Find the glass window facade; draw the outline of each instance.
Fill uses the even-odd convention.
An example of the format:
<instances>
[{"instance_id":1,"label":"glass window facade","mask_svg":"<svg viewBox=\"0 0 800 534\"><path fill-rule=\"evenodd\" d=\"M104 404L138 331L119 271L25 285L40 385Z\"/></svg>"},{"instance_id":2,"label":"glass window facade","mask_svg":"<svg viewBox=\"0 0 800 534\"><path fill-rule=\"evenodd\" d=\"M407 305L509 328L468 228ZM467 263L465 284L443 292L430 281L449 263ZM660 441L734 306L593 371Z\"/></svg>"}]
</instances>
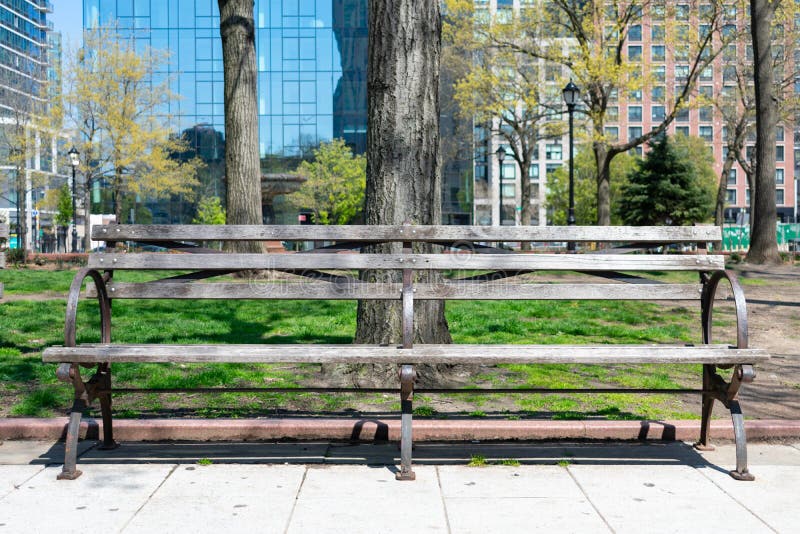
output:
<instances>
[{"instance_id":1,"label":"glass window facade","mask_svg":"<svg viewBox=\"0 0 800 534\"><path fill-rule=\"evenodd\" d=\"M366 146L367 0L256 0L254 8L258 78L259 139L261 157L301 157L322 141L342 137L356 153L364 153ZM176 129L183 131L201 123L222 132L224 124L222 48L219 36L219 16L217 0L84 0L84 27L92 27L116 18L121 29L133 35L138 43L170 51L170 60L167 71L159 74L174 77L173 90L181 96L167 112L176 119Z\"/></svg>"}]
</instances>

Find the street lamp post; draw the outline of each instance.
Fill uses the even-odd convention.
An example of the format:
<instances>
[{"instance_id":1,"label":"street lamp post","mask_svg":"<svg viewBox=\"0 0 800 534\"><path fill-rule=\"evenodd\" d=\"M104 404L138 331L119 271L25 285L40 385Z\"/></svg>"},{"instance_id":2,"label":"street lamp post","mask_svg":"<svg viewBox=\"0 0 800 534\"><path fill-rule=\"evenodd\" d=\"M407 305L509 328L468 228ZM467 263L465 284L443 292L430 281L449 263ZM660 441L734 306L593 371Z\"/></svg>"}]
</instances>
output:
<instances>
[{"instance_id":1,"label":"street lamp post","mask_svg":"<svg viewBox=\"0 0 800 534\"><path fill-rule=\"evenodd\" d=\"M569 168L569 198L567 224L572 227L576 222L574 212L574 153L573 130L573 120L574 110L580 96L580 91L578 87L571 81L566 85L562 91L563 97L568 109L569 119L569 157L570 161ZM575 251L575 242L572 241L568 242L568 251Z\"/></svg>"},{"instance_id":2,"label":"street lamp post","mask_svg":"<svg viewBox=\"0 0 800 534\"><path fill-rule=\"evenodd\" d=\"M506 151L502 145L495 152L499 162L498 196L499 199L498 226L502 226L502 216L503 202L502 189L503 169L503 165L504 159L506 155Z\"/></svg>"},{"instance_id":3,"label":"street lamp post","mask_svg":"<svg viewBox=\"0 0 800 534\"><path fill-rule=\"evenodd\" d=\"M72 235L72 251L73 253L77 252L78 245L77 242L77 221L76 198L76 170L80 163L78 150L73 146L68 152L72 169L72 202L73 220L71 237Z\"/></svg>"}]
</instances>

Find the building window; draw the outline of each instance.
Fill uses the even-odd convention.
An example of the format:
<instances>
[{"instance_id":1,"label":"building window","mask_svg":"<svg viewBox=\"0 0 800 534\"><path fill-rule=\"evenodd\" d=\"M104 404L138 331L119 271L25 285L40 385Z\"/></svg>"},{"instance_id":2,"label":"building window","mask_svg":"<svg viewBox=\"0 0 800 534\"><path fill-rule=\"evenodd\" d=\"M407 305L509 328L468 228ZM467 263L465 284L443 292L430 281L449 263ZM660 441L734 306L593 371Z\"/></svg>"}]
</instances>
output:
<instances>
[{"instance_id":1,"label":"building window","mask_svg":"<svg viewBox=\"0 0 800 534\"><path fill-rule=\"evenodd\" d=\"M628 106L628 121L633 122L642 122L642 106Z\"/></svg>"},{"instance_id":2,"label":"building window","mask_svg":"<svg viewBox=\"0 0 800 534\"><path fill-rule=\"evenodd\" d=\"M687 126L676 126L675 129L675 134L678 135L683 135L688 137L689 135L689 127Z\"/></svg>"},{"instance_id":3,"label":"building window","mask_svg":"<svg viewBox=\"0 0 800 534\"><path fill-rule=\"evenodd\" d=\"M539 165L535 163L530 166L529 171L529 178L533 181L538 181L539 179Z\"/></svg>"},{"instance_id":4,"label":"building window","mask_svg":"<svg viewBox=\"0 0 800 534\"><path fill-rule=\"evenodd\" d=\"M665 39L665 29L663 25L651 25L651 41L655 43L663 42Z\"/></svg>"},{"instance_id":5,"label":"building window","mask_svg":"<svg viewBox=\"0 0 800 534\"><path fill-rule=\"evenodd\" d=\"M629 41L636 42L640 42L642 39L642 26L638 24L636 25L631 25L628 33L628 37Z\"/></svg>"},{"instance_id":6,"label":"building window","mask_svg":"<svg viewBox=\"0 0 800 534\"><path fill-rule=\"evenodd\" d=\"M651 91L651 97L653 101L658 102L664 102L665 98L665 86L654 86Z\"/></svg>"},{"instance_id":7,"label":"building window","mask_svg":"<svg viewBox=\"0 0 800 534\"><path fill-rule=\"evenodd\" d=\"M629 127L628 130L628 141L632 140L636 138L641 137L643 132L642 127Z\"/></svg>"},{"instance_id":8,"label":"building window","mask_svg":"<svg viewBox=\"0 0 800 534\"><path fill-rule=\"evenodd\" d=\"M651 57L652 61L657 62L665 61L665 45L652 45L651 48Z\"/></svg>"},{"instance_id":9,"label":"building window","mask_svg":"<svg viewBox=\"0 0 800 534\"><path fill-rule=\"evenodd\" d=\"M713 142L713 126L699 126L699 136L705 141L709 143Z\"/></svg>"},{"instance_id":10,"label":"building window","mask_svg":"<svg viewBox=\"0 0 800 534\"><path fill-rule=\"evenodd\" d=\"M661 121L665 118L666 114L665 110L665 106L661 105L655 105L651 107L651 117L653 121Z\"/></svg>"},{"instance_id":11,"label":"building window","mask_svg":"<svg viewBox=\"0 0 800 534\"><path fill-rule=\"evenodd\" d=\"M785 157L784 152L784 146L782 145L776 145L775 150L775 158L777 162L783 162Z\"/></svg>"},{"instance_id":12,"label":"building window","mask_svg":"<svg viewBox=\"0 0 800 534\"><path fill-rule=\"evenodd\" d=\"M699 109L699 120L705 122L711 122L713 119L713 107L709 106L704 106Z\"/></svg>"},{"instance_id":13,"label":"building window","mask_svg":"<svg viewBox=\"0 0 800 534\"><path fill-rule=\"evenodd\" d=\"M562 160L562 148L561 144L547 144L545 150L545 159L550 160Z\"/></svg>"},{"instance_id":14,"label":"building window","mask_svg":"<svg viewBox=\"0 0 800 534\"><path fill-rule=\"evenodd\" d=\"M674 70L675 78L676 82L681 81L687 81L689 74L689 65L675 65Z\"/></svg>"},{"instance_id":15,"label":"building window","mask_svg":"<svg viewBox=\"0 0 800 534\"><path fill-rule=\"evenodd\" d=\"M690 112L689 108L681 108L681 109L677 111L675 120L681 122L689 122L690 118Z\"/></svg>"},{"instance_id":16,"label":"building window","mask_svg":"<svg viewBox=\"0 0 800 534\"><path fill-rule=\"evenodd\" d=\"M776 141L784 141L784 127L779 125L776 129Z\"/></svg>"},{"instance_id":17,"label":"building window","mask_svg":"<svg viewBox=\"0 0 800 534\"><path fill-rule=\"evenodd\" d=\"M619 108L616 106L608 106L606 112L606 118L610 121L618 121L619 117Z\"/></svg>"},{"instance_id":18,"label":"building window","mask_svg":"<svg viewBox=\"0 0 800 534\"><path fill-rule=\"evenodd\" d=\"M616 126L605 126L604 132L607 138L612 141L616 141L619 140L619 128Z\"/></svg>"},{"instance_id":19,"label":"building window","mask_svg":"<svg viewBox=\"0 0 800 534\"><path fill-rule=\"evenodd\" d=\"M678 4L675 9L675 16L677 20L685 21L689 20L689 14L690 12L688 4Z\"/></svg>"},{"instance_id":20,"label":"building window","mask_svg":"<svg viewBox=\"0 0 800 534\"><path fill-rule=\"evenodd\" d=\"M775 179L776 185L784 185L785 175L784 169L778 168L775 172Z\"/></svg>"},{"instance_id":21,"label":"building window","mask_svg":"<svg viewBox=\"0 0 800 534\"><path fill-rule=\"evenodd\" d=\"M631 61L640 61L642 56L642 45L628 45L628 59Z\"/></svg>"},{"instance_id":22,"label":"building window","mask_svg":"<svg viewBox=\"0 0 800 534\"><path fill-rule=\"evenodd\" d=\"M776 204L779 205L784 205L785 203L785 199L784 190L782 189L776 189Z\"/></svg>"},{"instance_id":23,"label":"building window","mask_svg":"<svg viewBox=\"0 0 800 534\"><path fill-rule=\"evenodd\" d=\"M666 67L663 65L656 65L652 67L652 71L653 79L660 82L664 82L666 78Z\"/></svg>"},{"instance_id":24,"label":"building window","mask_svg":"<svg viewBox=\"0 0 800 534\"><path fill-rule=\"evenodd\" d=\"M710 82L713 81L714 76L713 75L713 68L712 66L708 66L701 71L700 77L700 81L706 82Z\"/></svg>"},{"instance_id":25,"label":"building window","mask_svg":"<svg viewBox=\"0 0 800 534\"><path fill-rule=\"evenodd\" d=\"M729 171L727 179L727 185L736 185L737 181L737 169L733 168Z\"/></svg>"},{"instance_id":26,"label":"building window","mask_svg":"<svg viewBox=\"0 0 800 534\"><path fill-rule=\"evenodd\" d=\"M556 164L550 163L546 165L546 176L549 180L549 178L552 174L554 172L561 167L561 164Z\"/></svg>"},{"instance_id":27,"label":"building window","mask_svg":"<svg viewBox=\"0 0 800 534\"><path fill-rule=\"evenodd\" d=\"M731 205L736 205L737 203L737 191L734 189L727 189L726 192L726 204Z\"/></svg>"},{"instance_id":28,"label":"building window","mask_svg":"<svg viewBox=\"0 0 800 534\"><path fill-rule=\"evenodd\" d=\"M515 183L503 183L502 186L502 192L503 200L510 200L515 199L516 193Z\"/></svg>"},{"instance_id":29,"label":"building window","mask_svg":"<svg viewBox=\"0 0 800 534\"><path fill-rule=\"evenodd\" d=\"M516 171L517 167L515 163L503 163L503 173L502 175L504 180L512 180L516 178Z\"/></svg>"}]
</instances>

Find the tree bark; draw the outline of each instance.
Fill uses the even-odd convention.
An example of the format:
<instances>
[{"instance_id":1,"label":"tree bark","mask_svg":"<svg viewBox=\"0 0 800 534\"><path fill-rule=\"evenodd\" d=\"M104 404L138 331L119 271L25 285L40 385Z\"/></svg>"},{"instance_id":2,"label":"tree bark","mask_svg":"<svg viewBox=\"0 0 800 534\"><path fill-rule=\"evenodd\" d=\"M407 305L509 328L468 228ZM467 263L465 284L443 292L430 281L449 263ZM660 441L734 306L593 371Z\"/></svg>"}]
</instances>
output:
<instances>
[{"instance_id":1,"label":"tree bark","mask_svg":"<svg viewBox=\"0 0 800 534\"><path fill-rule=\"evenodd\" d=\"M439 66L441 46L441 23L439 2L392 1L372 0L369 5L368 118L367 145L367 182L365 202L365 220L368 225L412 223L426 225L441 223L441 173L439 153ZM400 303L394 301L360 301L358 308L356 343L400 343L401 337ZM421 343L450 343L451 339L444 313L444 303L440 301L415 302L414 319L414 341ZM366 382L377 383L387 379L396 384L397 372L395 367L378 366L367 370L366 376L359 370ZM421 384L439 383L446 367L418 366L417 370ZM388 279L399 281L400 272L372 272L361 274L367 280ZM373 247L374 252L399 252L399 243ZM431 277L418 274L417 281L434 281ZM415 246L415 252L428 248Z\"/></svg>"},{"instance_id":2,"label":"tree bark","mask_svg":"<svg viewBox=\"0 0 800 534\"><path fill-rule=\"evenodd\" d=\"M227 196L226 206L227 224L262 224L261 183L260 161L259 157L255 41L253 0L218 0L220 15L220 31L222 43L224 76L224 104L226 140L225 153ZM239 252L261 252L260 243L239 242L232 248Z\"/></svg>"},{"instance_id":3,"label":"tree bark","mask_svg":"<svg viewBox=\"0 0 800 534\"><path fill-rule=\"evenodd\" d=\"M732 149L729 147L728 155L724 161L719 183L718 188L715 209L715 225L722 227L724 222L724 211L727 195L727 180L731 170L735 161L735 155Z\"/></svg>"},{"instance_id":4,"label":"tree bark","mask_svg":"<svg viewBox=\"0 0 800 534\"><path fill-rule=\"evenodd\" d=\"M531 162L530 158L523 158L519 163L521 175L520 184L521 205L520 214L520 226L529 226L531 223L531 197L530 172ZM521 242L521 250L526 251L531 251L531 244L529 241Z\"/></svg>"},{"instance_id":5,"label":"tree bark","mask_svg":"<svg viewBox=\"0 0 800 534\"><path fill-rule=\"evenodd\" d=\"M610 154L608 145L601 142L594 142L593 147L596 162L597 174L597 216L598 220L597 224L601 226L609 226L611 222L610 176L610 164L613 156Z\"/></svg>"},{"instance_id":6,"label":"tree bark","mask_svg":"<svg viewBox=\"0 0 800 534\"><path fill-rule=\"evenodd\" d=\"M91 222L90 218L91 212L91 200L93 180L86 177L83 194L84 202L84 252L88 253L91 252Z\"/></svg>"},{"instance_id":7,"label":"tree bark","mask_svg":"<svg viewBox=\"0 0 800 534\"><path fill-rule=\"evenodd\" d=\"M756 106L756 139L755 194L751 201L751 240L747 258L748 262L757 264L780 263L781 259L778 252L776 231L777 215L775 196L775 156L777 113L777 103L773 79L773 67L771 47L771 28L778 0L750 0L751 28L754 56L754 82Z\"/></svg>"}]
</instances>

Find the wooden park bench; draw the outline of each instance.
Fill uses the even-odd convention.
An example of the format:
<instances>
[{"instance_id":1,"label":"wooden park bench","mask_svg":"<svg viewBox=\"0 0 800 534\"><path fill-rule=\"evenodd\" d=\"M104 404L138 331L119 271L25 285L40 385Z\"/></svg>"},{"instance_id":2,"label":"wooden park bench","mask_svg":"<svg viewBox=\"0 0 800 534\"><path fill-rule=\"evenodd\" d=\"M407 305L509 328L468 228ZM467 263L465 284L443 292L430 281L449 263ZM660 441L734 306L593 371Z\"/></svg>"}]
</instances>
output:
<instances>
[{"instance_id":1,"label":"wooden park bench","mask_svg":"<svg viewBox=\"0 0 800 534\"><path fill-rule=\"evenodd\" d=\"M770 357L762 350L748 348L745 298L734 274L725 270L723 256L707 254L707 243L721 243L719 227L481 227L449 226L159 226L114 225L93 227L92 240L107 242L106 252L90 254L87 267L76 273L68 296L64 346L52 346L43 352L43 361L59 363L58 378L73 384L75 395L68 428L64 466L59 478L72 479L80 475L75 465L81 413L95 398L99 400L103 423L103 446L114 447L111 411L111 364L116 362L351 363L381 363L398 365L401 406L401 466L397 479L414 479L411 462L412 440L412 406L416 364L539 364L562 363L589 364L702 364L702 389L614 389L625 392L698 393L702 397L702 419L698 447L709 447L709 427L714 401L719 401L731 411L736 443L736 469L730 473L737 479L753 479L747 468L744 422L737 396L741 384L754 380L753 365ZM249 344L245 345L196 344L189 345L112 343L111 333L111 302L120 299L392 299L402 302L403 337L394 345ZM413 343L413 310L415 300L582 300L699 301L701 309L702 342L697 345L617 345L612 342L595 345L438 345ZM737 345L712 344L712 308L719 283L726 279L732 289L737 323ZM100 343L76 345L76 314L82 283L87 277L93 281L101 317ZM230 253L202 247L203 242L266 241L313 241L317 248L299 253L265 254ZM585 253L525 253L489 246L493 243L526 242L577 242ZM269 283L210 282L206 279L239 272L265 269L291 274ZM113 276L118 270L180 270L186 273L145 283L118 283ZM518 275L537 271L565 271L583 273L560 283L524 283ZM697 274L695 283L661 283L640 275L651 271L689 271ZM415 281L415 274L425 271L468 271L465 277L437 283ZM395 271L398 281L364 282L353 273L369 268ZM114 246L121 241L163 247L171 252L123 252ZM693 252L666 254L647 250L668 245L696 245ZM375 253L376 248L353 252L378 243L393 243L390 253ZM84 382L80 367L97 366L93 376ZM732 378L726 382L717 370L732 367ZM420 252L422 245L439 253Z\"/></svg>"}]
</instances>

